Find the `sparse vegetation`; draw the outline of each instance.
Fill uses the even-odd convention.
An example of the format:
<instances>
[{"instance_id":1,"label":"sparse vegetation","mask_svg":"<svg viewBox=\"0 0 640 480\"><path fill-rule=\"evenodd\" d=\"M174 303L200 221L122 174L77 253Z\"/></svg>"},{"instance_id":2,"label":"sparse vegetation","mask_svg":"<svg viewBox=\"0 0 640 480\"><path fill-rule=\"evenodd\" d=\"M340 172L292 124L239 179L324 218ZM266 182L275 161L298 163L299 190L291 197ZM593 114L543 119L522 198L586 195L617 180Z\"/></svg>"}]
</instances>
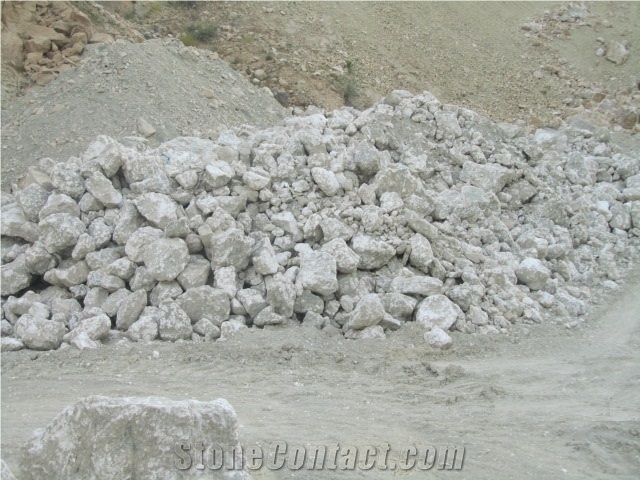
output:
<instances>
[{"instance_id":1,"label":"sparse vegetation","mask_svg":"<svg viewBox=\"0 0 640 480\"><path fill-rule=\"evenodd\" d=\"M183 0L179 0L177 1L171 1L165 2L168 4L175 7L176 6L186 8L196 8L198 3L198 1Z\"/></svg>"},{"instance_id":2,"label":"sparse vegetation","mask_svg":"<svg viewBox=\"0 0 640 480\"><path fill-rule=\"evenodd\" d=\"M132 8L123 13L123 18L124 18L129 21L130 21L134 20L137 16L135 9L136 8Z\"/></svg>"},{"instance_id":3,"label":"sparse vegetation","mask_svg":"<svg viewBox=\"0 0 640 480\"><path fill-rule=\"evenodd\" d=\"M75 5L76 8L89 17L93 24L99 24L102 18L96 13L94 5L89 4L89 2L76 2Z\"/></svg>"},{"instance_id":4,"label":"sparse vegetation","mask_svg":"<svg viewBox=\"0 0 640 480\"><path fill-rule=\"evenodd\" d=\"M210 40L216 37L218 29L217 25L212 24L198 23L191 23L187 29L187 33L197 41L201 42L205 42Z\"/></svg>"},{"instance_id":5,"label":"sparse vegetation","mask_svg":"<svg viewBox=\"0 0 640 480\"><path fill-rule=\"evenodd\" d=\"M344 75L339 79L339 83L338 87L343 99L346 106L353 106L353 102L358 96L360 92L360 83L356 77L351 75Z\"/></svg>"},{"instance_id":6,"label":"sparse vegetation","mask_svg":"<svg viewBox=\"0 0 640 480\"><path fill-rule=\"evenodd\" d=\"M350 59L344 62L344 73L341 75L336 77L336 87L341 95L346 106L353 106L355 99L359 96L360 90L360 81L356 74L356 61Z\"/></svg>"},{"instance_id":7,"label":"sparse vegetation","mask_svg":"<svg viewBox=\"0 0 640 480\"><path fill-rule=\"evenodd\" d=\"M180 34L179 38L185 46L193 47L198 45L199 43L197 39L192 35L189 33L185 33L181 35Z\"/></svg>"},{"instance_id":8,"label":"sparse vegetation","mask_svg":"<svg viewBox=\"0 0 640 480\"><path fill-rule=\"evenodd\" d=\"M355 61L353 60L347 60L344 65L345 70L347 75L352 75L355 73L356 65Z\"/></svg>"},{"instance_id":9,"label":"sparse vegetation","mask_svg":"<svg viewBox=\"0 0 640 480\"><path fill-rule=\"evenodd\" d=\"M163 7L163 2L150 2L149 6L148 7L148 14L153 14L157 13L161 11Z\"/></svg>"}]
</instances>

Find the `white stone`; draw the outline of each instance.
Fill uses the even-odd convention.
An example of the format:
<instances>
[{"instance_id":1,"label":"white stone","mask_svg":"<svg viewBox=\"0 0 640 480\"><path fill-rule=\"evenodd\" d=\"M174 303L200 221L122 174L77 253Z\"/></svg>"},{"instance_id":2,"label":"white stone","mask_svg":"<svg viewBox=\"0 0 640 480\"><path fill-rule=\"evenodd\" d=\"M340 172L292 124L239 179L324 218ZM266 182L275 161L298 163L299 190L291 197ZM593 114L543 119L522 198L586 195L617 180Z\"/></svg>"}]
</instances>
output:
<instances>
[{"instance_id":1,"label":"white stone","mask_svg":"<svg viewBox=\"0 0 640 480\"><path fill-rule=\"evenodd\" d=\"M461 309L444 295L440 294L428 297L419 303L415 311L415 319L419 324L428 329L435 327L439 327L445 330L449 330L456 322L460 318L464 318Z\"/></svg>"},{"instance_id":2,"label":"white stone","mask_svg":"<svg viewBox=\"0 0 640 480\"><path fill-rule=\"evenodd\" d=\"M424 334L424 338L427 343L432 347L438 349L448 349L452 344L452 340L450 336L441 328L436 326L429 331Z\"/></svg>"},{"instance_id":3,"label":"white stone","mask_svg":"<svg viewBox=\"0 0 640 480\"><path fill-rule=\"evenodd\" d=\"M238 447L238 423L236 414L231 405L223 398L207 402L192 400L175 401L159 397L131 397L115 398L100 396L89 396L64 409L46 428L36 431L26 446L22 468L24 480L49 479L54 471L56 477L69 480L143 478L178 478L175 449L180 443L201 441L209 445L222 445L229 448ZM195 476L199 471L196 467L198 462L192 462L190 467L179 475ZM247 474L237 470L233 478L248 479Z\"/></svg>"}]
</instances>

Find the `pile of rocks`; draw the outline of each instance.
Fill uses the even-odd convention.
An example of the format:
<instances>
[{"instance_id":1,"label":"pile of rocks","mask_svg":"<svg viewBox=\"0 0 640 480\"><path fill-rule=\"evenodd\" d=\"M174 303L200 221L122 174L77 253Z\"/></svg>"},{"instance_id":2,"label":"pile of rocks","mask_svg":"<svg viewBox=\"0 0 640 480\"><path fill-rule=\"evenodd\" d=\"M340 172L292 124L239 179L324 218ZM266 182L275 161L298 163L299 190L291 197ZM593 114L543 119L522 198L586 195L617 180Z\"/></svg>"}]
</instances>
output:
<instances>
[{"instance_id":1,"label":"pile of rocks","mask_svg":"<svg viewBox=\"0 0 640 480\"><path fill-rule=\"evenodd\" d=\"M72 68L80 59L80 55L89 41L98 42L109 40L105 34L94 33L91 20L81 12L74 8L67 2L29 2L23 5L10 3L3 7L3 24L2 47L3 55L14 67L24 71L37 85L46 85L59 73Z\"/></svg>"},{"instance_id":2,"label":"pile of rocks","mask_svg":"<svg viewBox=\"0 0 640 480\"><path fill-rule=\"evenodd\" d=\"M286 120L284 125L264 130L242 127L222 133L216 141L182 136L151 150L139 151L101 135L82 156L60 164L45 158L27 173L22 189L2 198L2 349L55 349L66 343L82 348L95 348L102 339L124 337L134 341L214 340L248 327L275 328L302 323L348 339L379 338L413 320L425 326L427 341L439 347L451 343L447 330L488 333L507 332L511 324L567 319L585 314L592 291L614 288L637 257L640 231L640 160L617 153L604 128L593 132L572 126L525 135L519 125L496 124L467 109L441 103L427 92L417 96L397 90L365 112L346 108L328 113L311 107Z\"/></svg>"}]
</instances>

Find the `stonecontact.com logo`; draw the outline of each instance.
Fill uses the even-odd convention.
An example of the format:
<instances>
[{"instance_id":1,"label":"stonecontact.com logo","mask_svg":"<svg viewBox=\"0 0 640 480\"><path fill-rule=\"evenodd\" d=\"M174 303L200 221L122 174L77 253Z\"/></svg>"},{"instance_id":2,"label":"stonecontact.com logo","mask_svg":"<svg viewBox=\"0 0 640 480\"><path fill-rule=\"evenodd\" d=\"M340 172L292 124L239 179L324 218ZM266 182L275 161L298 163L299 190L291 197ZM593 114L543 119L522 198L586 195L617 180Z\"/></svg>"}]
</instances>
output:
<instances>
[{"instance_id":1,"label":"stonecontact.com logo","mask_svg":"<svg viewBox=\"0 0 640 480\"><path fill-rule=\"evenodd\" d=\"M223 446L197 442L181 441L174 446L175 466L178 470L240 470L244 469L255 470L266 468L273 470L287 469L292 470L370 470L374 469L385 470L462 470L464 461L465 448L461 446L426 446L408 445L396 450L387 443L359 447L350 445L331 444L323 445L289 445L284 441L274 441L265 448L257 445L244 448L238 445L230 446Z\"/></svg>"}]
</instances>

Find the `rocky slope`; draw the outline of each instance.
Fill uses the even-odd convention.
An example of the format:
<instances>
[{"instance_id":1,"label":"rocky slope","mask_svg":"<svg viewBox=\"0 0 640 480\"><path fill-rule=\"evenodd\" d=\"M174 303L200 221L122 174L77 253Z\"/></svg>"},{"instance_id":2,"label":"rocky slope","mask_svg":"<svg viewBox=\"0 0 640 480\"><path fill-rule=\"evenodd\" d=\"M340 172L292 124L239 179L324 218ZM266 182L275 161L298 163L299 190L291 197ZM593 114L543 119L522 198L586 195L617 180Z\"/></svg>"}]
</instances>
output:
<instances>
[{"instance_id":1,"label":"rocky slope","mask_svg":"<svg viewBox=\"0 0 640 480\"><path fill-rule=\"evenodd\" d=\"M101 43L87 46L76 68L65 71L44 87L32 90L26 95L15 99L2 110L2 149L3 171L2 185L5 190L31 165L46 157L59 161L81 155L96 136L102 134L122 140L129 136L128 145L155 145L180 135L195 135L214 138L218 131L245 123L263 127L276 124L284 118L285 112L269 91L256 88L210 52L184 46L180 41L168 39L134 43L123 40L110 44Z\"/></svg>"}]
</instances>

